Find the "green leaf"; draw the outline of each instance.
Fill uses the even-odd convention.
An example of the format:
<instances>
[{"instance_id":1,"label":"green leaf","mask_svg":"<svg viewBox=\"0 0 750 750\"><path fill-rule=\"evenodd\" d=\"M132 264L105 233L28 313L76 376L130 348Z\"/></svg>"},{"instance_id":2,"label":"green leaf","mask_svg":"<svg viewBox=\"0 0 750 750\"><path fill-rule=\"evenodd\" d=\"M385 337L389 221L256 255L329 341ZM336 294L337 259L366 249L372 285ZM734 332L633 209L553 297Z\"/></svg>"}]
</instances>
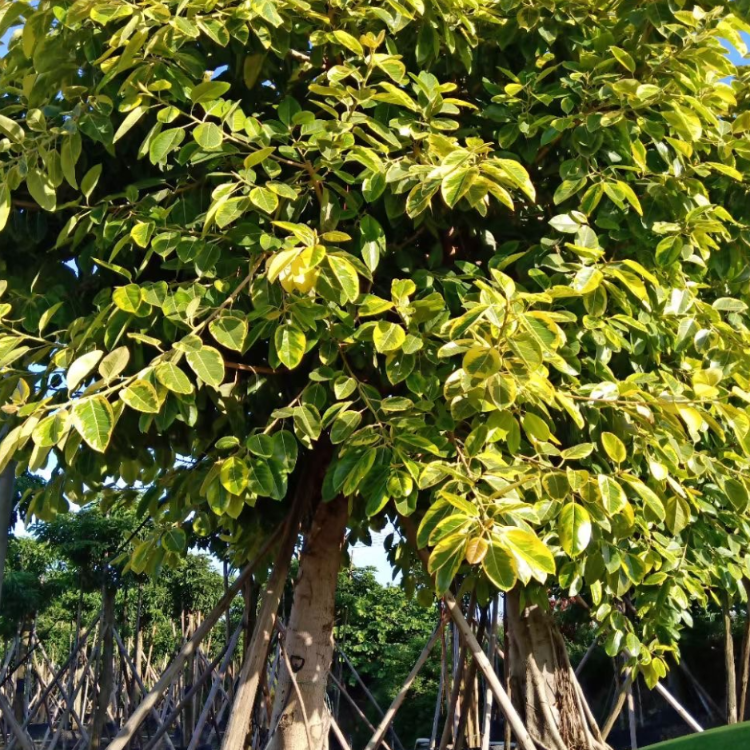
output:
<instances>
[{"instance_id":1,"label":"green leaf","mask_svg":"<svg viewBox=\"0 0 750 750\"><path fill-rule=\"evenodd\" d=\"M491 348L474 347L468 350L463 358L462 367L471 376L485 381L500 370L501 363L500 356L495 348Z\"/></svg>"},{"instance_id":2,"label":"green leaf","mask_svg":"<svg viewBox=\"0 0 750 750\"><path fill-rule=\"evenodd\" d=\"M256 494L265 497L271 497L275 494L274 489L274 478L268 463L264 461L252 461L249 468L249 481L248 488Z\"/></svg>"},{"instance_id":3,"label":"green leaf","mask_svg":"<svg viewBox=\"0 0 750 750\"><path fill-rule=\"evenodd\" d=\"M578 557L589 545L592 533L592 526L589 514L584 507L576 503L571 502L562 507L558 520L559 536L561 545L564 551L572 557Z\"/></svg>"},{"instance_id":4,"label":"green leaf","mask_svg":"<svg viewBox=\"0 0 750 750\"><path fill-rule=\"evenodd\" d=\"M361 220L360 227L361 249L362 257L370 271L375 271L378 265L381 256L385 254L386 248L386 237L382 227L377 220L366 214Z\"/></svg>"},{"instance_id":5,"label":"green leaf","mask_svg":"<svg viewBox=\"0 0 750 750\"><path fill-rule=\"evenodd\" d=\"M248 486L250 474L248 466L244 460L238 456L234 456L226 459L221 465L220 474L220 480L223 487L232 495L240 495Z\"/></svg>"},{"instance_id":6,"label":"green leaf","mask_svg":"<svg viewBox=\"0 0 750 750\"><path fill-rule=\"evenodd\" d=\"M246 446L253 454L262 458L270 458L274 456L274 441L271 436L262 433L258 433L249 437L246 442Z\"/></svg>"},{"instance_id":7,"label":"green leaf","mask_svg":"<svg viewBox=\"0 0 750 750\"><path fill-rule=\"evenodd\" d=\"M228 314L220 317L212 321L209 325L209 330L216 341L227 348L236 351L242 351L244 342L248 333L248 324L246 318Z\"/></svg>"},{"instance_id":8,"label":"green leaf","mask_svg":"<svg viewBox=\"0 0 750 750\"><path fill-rule=\"evenodd\" d=\"M192 384L185 373L178 367L174 364L169 362L158 363L155 369L155 374L157 381L169 390L175 393L183 395L188 395L192 393L194 389Z\"/></svg>"},{"instance_id":9,"label":"green leaf","mask_svg":"<svg viewBox=\"0 0 750 750\"><path fill-rule=\"evenodd\" d=\"M538 537L532 532L517 528L505 527L499 535L500 542L515 558L519 577L523 580L534 578L543 584L547 575L555 575L555 561L550 551Z\"/></svg>"},{"instance_id":10,"label":"green leaf","mask_svg":"<svg viewBox=\"0 0 750 750\"><path fill-rule=\"evenodd\" d=\"M212 101L220 98L229 91L231 85L224 81L212 80L210 81L205 81L195 86L190 93L190 98L193 103L199 103L205 101Z\"/></svg>"},{"instance_id":11,"label":"green leaf","mask_svg":"<svg viewBox=\"0 0 750 750\"><path fill-rule=\"evenodd\" d=\"M113 301L118 308L128 313L135 314L140 310L142 301L141 288L136 284L130 284L123 287L119 287L114 290L112 297Z\"/></svg>"},{"instance_id":12,"label":"green leaf","mask_svg":"<svg viewBox=\"0 0 750 750\"><path fill-rule=\"evenodd\" d=\"M490 543L486 554L482 562L482 568L490 581L499 589L505 591L509 591L515 586L517 579L515 562L513 557L497 539L493 535L490 540Z\"/></svg>"},{"instance_id":13,"label":"green leaf","mask_svg":"<svg viewBox=\"0 0 750 750\"><path fill-rule=\"evenodd\" d=\"M75 391L78 386L91 372L99 362L103 355L102 350L94 350L83 355L74 361L68 369L66 376L66 385L69 392Z\"/></svg>"},{"instance_id":14,"label":"green leaf","mask_svg":"<svg viewBox=\"0 0 750 750\"><path fill-rule=\"evenodd\" d=\"M179 553L183 553L187 547L187 538L183 529L176 527L174 527L163 534L161 538L163 546L170 552Z\"/></svg>"},{"instance_id":15,"label":"green leaf","mask_svg":"<svg viewBox=\"0 0 750 750\"><path fill-rule=\"evenodd\" d=\"M362 414L352 411L345 411L338 414L331 425L330 437L331 443L336 444L342 443L355 431L362 421Z\"/></svg>"},{"instance_id":16,"label":"green leaf","mask_svg":"<svg viewBox=\"0 0 750 750\"><path fill-rule=\"evenodd\" d=\"M686 528L690 521L691 513L690 507L686 500L677 495L672 495L667 498L664 504L665 512L665 522L671 533L676 535Z\"/></svg>"},{"instance_id":17,"label":"green leaf","mask_svg":"<svg viewBox=\"0 0 750 750\"><path fill-rule=\"evenodd\" d=\"M348 300L353 303L359 298L359 278L356 270L353 264L344 258L328 254L330 255L326 256L329 264L345 295Z\"/></svg>"},{"instance_id":18,"label":"green leaf","mask_svg":"<svg viewBox=\"0 0 750 750\"><path fill-rule=\"evenodd\" d=\"M126 369L130 359L130 353L127 347L121 346L111 352L104 357L99 365L99 372L105 383L110 383Z\"/></svg>"},{"instance_id":19,"label":"green leaf","mask_svg":"<svg viewBox=\"0 0 750 750\"><path fill-rule=\"evenodd\" d=\"M295 425L300 432L313 440L317 440L320 435L322 429L320 415L317 409L314 406L306 405L295 408L293 417Z\"/></svg>"},{"instance_id":20,"label":"green leaf","mask_svg":"<svg viewBox=\"0 0 750 750\"><path fill-rule=\"evenodd\" d=\"M306 343L306 338L304 333L293 324L287 324L278 327L274 334L274 342L277 354L281 362L290 370L295 368L300 364L305 353Z\"/></svg>"},{"instance_id":21,"label":"green leaf","mask_svg":"<svg viewBox=\"0 0 750 750\"><path fill-rule=\"evenodd\" d=\"M185 137L185 131L181 128L173 128L161 132L150 142L149 149L149 158L152 164L157 164L165 161L167 155L181 144Z\"/></svg>"},{"instance_id":22,"label":"green leaf","mask_svg":"<svg viewBox=\"0 0 750 750\"><path fill-rule=\"evenodd\" d=\"M141 379L137 379L125 388L120 391L120 397L128 406L137 411L145 413L159 413L159 400L155 388L148 381Z\"/></svg>"},{"instance_id":23,"label":"green leaf","mask_svg":"<svg viewBox=\"0 0 750 750\"><path fill-rule=\"evenodd\" d=\"M298 444L294 435L289 430L281 430L277 432L272 435L273 444L273 459L282 466L285 471L290 472L295 468L298 455Z\"/></svg>"},{"instance_id":24,"label":"green leaf","mask_svg":"<svg viewBox=\"0 0 750 750\"><path fill-rule=\"evenodd\" d=\"M630 54L621 48L613 45L610 45L608 49L618 62L627 70L632 73L634 73L636 68L634 59Z\"/></svg>"},{"instance_id":25,"label":"green leaf","mask_svg":"<svg viewBox=\"0 0 750 750\"><path fill-rule=\"evenodd\" d=\"M627 457L627 451L623 442L615 434L608 432L602 432L601 435L602 444L607 455L614 461L619 464L625 461Z\"/></svg>"},{"instance_id":26,"label":"green leaf","mask_svg":"<svg viewBox=\"0 0 750 750\"><path fill-rule=\"evenodd\" d=\"M251 190L249 197L251 202L257 207L266 213L271 214L278 208L279 202L278 198L275 193L268 189L263 187L256 187Z\"/></svg>"},{"instance_id":27,"label":"green leaf","mask_svg":"<svg viewBox=\"0 0 750 750\"><path fill-rule=\"evenodd\" d=\"M104 452L108 446L114 426L114 413L110 404L103 396L94 396L77 402L73 409L72 417L73 425L86 443L95 451Z\"/></svg>"},{"instance_id":28,"label":"green leaf","mask_svg":"<svg viewBox=\"0 0 750 750\"><path fill-rule=\"evenodd\" d=\"M204 346L196 351L189 351L186 355L187 362L191 368L200 380L207 385L217 387L223 382L225 375L224 361L219 351L213 347L209 346Z\"/></svg>"},{"instance_id":29,"label":"green leaf","mask_svg":"<svg viewBox=\"0 0 750 750\"><path fill-rule=\"evenodd\" d=\"M29 171L26 178L27 187L31 196L42 209L51 212L56 210L56 193L55 188L50 179L48 174L42 172L38 169L34 168Z\"/></svg>"},{"instance_id":30,"label":"green leaf","mask_svg":"<svg viewBox=\"0 0 750 750\"><path fill-rule=\"evenodd\" d=\"M223 142L223 131L219 126L212 122L204 122L197 126L193 132L193 136L196 142L205 150L216 150L220 148Z\"/></svg>"},{"instance_id":31,"label":"green leaf","mask_svg":"<svg viewBox=\"0 0 750 750\"><path fill-rule=\"evenodd\" d=\"M5 227L9 217L12 206L10 188L5 184L0 184L0 233Z\"/></svg>"},{"instance_id":32,"label":"green leaf","mask_svg":"<svg viewBox=\"0 0 750 750\"><path fill-rule=\"evenodd\" d=\"M117 129L113 138L113 143L116 142L126 135L140 120L148 110L148 107L144 106L137 106L130 111Z\"/></svg>"},{"instance_id":33,"label":"green leaf","mask_svg":"<svg viewBox=\"0 0 750 750\"><path fill-rule=\"evenodd\" d=\"M447 205L452 208L456 205L461 198L465 196L470 189L474 181L478 176L478 170L475 168L463 168L451 172L444 177L441 183L441 193Z\"/></svg>"},{"instance_id":34,"label":"green leaf","mask_svg":"<svg viewBox=\"0 0 750 750\"><path fill-rule=\"evenodd\" d=\"M381 353L391 352L400 349L406 338L406 334L403 328L397 324L379 320L373 330L373 340L376 350Z\"/></svg>"},{"instance_id":35,"label":"green leaf","mask_svg":"<svg viewBox=\"0 0 750 750\"><path fill-rule=\"evenodd\" d=\"M337 42L357 55L361 57L364 53L362 45L355 37L343 30L336 30L332 32Z\"/></svg>"},{"instance_id":36,"label":"green leaf","mask_svg":"<svg viewBox=\"0 0 750 750\"><path fill-rule=\"evenodd\" d=\"M0 132L4 133L7 137L16 142L20 143L24 141L25 134L23 129L20 124L4 115L0 115Z\"/></svg>"},{"instance_id":37,"label":"green leaf","mask_svg":"<svg viewBox=\"0 0 750 750\"><path fill-rule=\"evenodd\" d=\"M31 434L35 444L41 448L50 447L58 443L61 439L67 435L70 425L70 416L68 412L64 410L60 410L40 421Z\"/></svg>"},{"instance_id":38,"label":"green leaf","mask_svg":"<svg viewBox=\"0 0 750 750\"><path fill-rule=\"evenodd\" d=\"M733 507L739 512L743 512L747 510L750 500L746 486L738 480L730 477L725 480L724 485L724 490Z\"/></svg>"},{"instance_id":39,"label":"green leaf","mask_svg":"<svg viewBox=\"0 0 750 750\"><path fill-rule=\"evenodd\" d=\"M441 594L448 590L464 558L466 546L468 539L464 533L454 533L444 538L436 545L431 554L428 563L428 572L435 575L435 583L436 591Z\"/></svg>"},{"instance_id":40,"label":"green leaf","mask_svg":"<svg viewBox=\"0 0 750 750\"><path fill-rule=\"evenodd\" d=\"M617 481L611 476L599 474L597 478L598 485L604 508L610 516L617 514L624 508L627 502L627 498L624 491Z\"/></svg>"},{"instance_id":41,"label":"green leaf","mask_svg":"<svg viewBox=\"0 0 750 750\"><path fill-rule=\"evenodd\" d=\"M88 201L97 185L102 172L103 167L101 164L97 164L88 170L81 181L81 191Z\"/></svg>"}]
</instances>

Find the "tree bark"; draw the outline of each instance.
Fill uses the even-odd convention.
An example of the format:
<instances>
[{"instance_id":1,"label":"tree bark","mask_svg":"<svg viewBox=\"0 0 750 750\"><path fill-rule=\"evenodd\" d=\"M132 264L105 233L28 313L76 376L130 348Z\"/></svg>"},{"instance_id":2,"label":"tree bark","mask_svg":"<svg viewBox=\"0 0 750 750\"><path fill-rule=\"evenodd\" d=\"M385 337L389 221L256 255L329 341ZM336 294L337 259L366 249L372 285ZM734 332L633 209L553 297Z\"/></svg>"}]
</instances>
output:
<instances>
[{"instance_id":1,"label":"tree bark","mask_svg":"<svg viewBox=\"0 0 750 750\"><path fill-rule=\"evenodd\" d=\"M736 724L738 720L737 711L737 697L734 646L732 632L732 627L729 596L725 593L722 600L722 612L724 628L725 642L726 695L727 719L728 724Z\"/></svg>"},{"instance_id":2,"label":"tree bark","mask_svg":"<svg viewBox=\"0 0 750 750\"><path fill-rule=\"evenodd\" d=\"M740 698L738 716L738 720L741 722L745 720L748 685L750 674L750 583L744 581L745 587L748 594L748 601L746 607L746 620L742 654L740 686Z\"/></svg>"},{"instance_id":3,"label":"tree bark","mask_svg":"<svg viewBox=\"0 0 750 750\"><path fill-rule=\"evenodd\" d=\"M102 598L101 641L101 665L98 677L98 691L96 697L90 746L91 750L98 750L101 745L103 732L107 717L107 713L113 687L114 675L114 636L113 631L116 590L104 584Z\"/></svg>"},{"instance_id":4,"label":"tree bark","mask_svg":"<svg viewBox=\"0 0 750 750\"><path fill-rule=\"evenodd\" d=\"M284 533L273 570L264 590L261 607L256 620L251 640L246 650L233 705L222 744L222 750L244 750L257 694L266 668L270 644L275 628L278 610L303 516L311 501L319 493L320 481L315 481L323 467L315 466L310 462L300 478L292 508L284 526Z\"/></svg>"},{"instance_id":5,"label":"tree bark","mask_svg":"<svg viewBox=\"0 0 750 750\"><path fill-rule=\"evenodd\" d=\"M328 747L329 715L325 702L326 686L332 660L334 644L333 637L335 593L348 514L348 500L340 497L330 502L319 504L301 556L300 565L285 642L309 724L310 733L314 746L308 750L324 750ZM301 750L309 746L302 711L286 664L282 664L277 687L271 724L276 730L269 745L269 750Z\"/></svg>"},{"instance_id":6,"label":"tree bark","mask_svg":"<svg viewBox=\"0 0 750 750\"><path fill-rule=\"evenodd\" d=\"M521 604L522 592L517 588L506 595L509 624L510 656L510 679L514 704L525 721L525 726L535 742L552 750L603 750L606 746L597 727L584 707L582 693L575 682L575 676L569 662L564 641L549 611L535 604Z\"/></svg>"}]
</instances>

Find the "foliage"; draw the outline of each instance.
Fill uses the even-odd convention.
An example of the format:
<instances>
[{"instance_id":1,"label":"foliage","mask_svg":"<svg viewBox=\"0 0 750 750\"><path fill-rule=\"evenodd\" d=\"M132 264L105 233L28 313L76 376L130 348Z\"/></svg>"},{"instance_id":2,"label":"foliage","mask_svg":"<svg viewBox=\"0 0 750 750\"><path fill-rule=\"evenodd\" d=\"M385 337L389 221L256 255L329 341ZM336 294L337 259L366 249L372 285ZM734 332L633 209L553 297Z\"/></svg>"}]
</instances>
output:
<instances>
[{"instance_id":1,"label":"foliage","mask_svg":"<svg viewBox=\"0 0 750 750\"><path fill-rule=\"evenodd\" d=\"M703 606L717 589L745 598L741 579L749 577L750 357L748 325L748 73L738 74L723 52L722 37L744 53L746 2L713 2L691 7L657 1L522 4L519 0L386 0L356 6L342 0L181 0L42 0L3 5L0 32L20 23L0 69L2 274L2 398L12 429L0 445L0 460L35 470L55 455L53 479L31 502L29 513L45 520L91 494L123 497L155 520L152 534L135 549L130 568L153 572L186 551L189 534L217 537L231 546L238 562L251 556L267 530L283 516L287 491L298 480L297 454L335 445L322 495L352 497L353 524L383 513L421 518L417 544L431 547L430 568L443 592L460 572L484 601L492 590L552 581L590 600L609 655L625 651L652 683L661 676L694 600ZM394 560L410 565L403 542L393 542Z\"/></svg>"}]
</instances>

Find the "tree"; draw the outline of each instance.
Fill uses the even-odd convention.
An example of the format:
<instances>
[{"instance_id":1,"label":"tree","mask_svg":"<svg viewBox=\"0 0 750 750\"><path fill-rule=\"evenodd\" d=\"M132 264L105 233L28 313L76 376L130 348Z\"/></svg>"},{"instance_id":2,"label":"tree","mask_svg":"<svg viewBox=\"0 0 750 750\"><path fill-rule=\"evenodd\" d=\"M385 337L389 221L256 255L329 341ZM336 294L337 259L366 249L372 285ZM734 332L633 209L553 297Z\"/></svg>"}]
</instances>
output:
<instances>
[{"instance_id":1,"label":"tree","mask_svg":"<svg viewBox=\"0 0 750 750\"><path fill-rule=\"evenodd\" d=\"M307 596L332 607L335 576L316 577L338 561L345 524L354 531L385 513L404 531L393 558L412 566L411 547L429 548L429 570L441 595L459 578L485 604L495 588L508 591L515 700L534 740L544 747L601 747L547 610L547 583L589 600L609 654L620 654L653 685L664 674L694 600L746 598L742 579L750 576L747 473L750 451L747 249L748 77L727 60L721 38L745 53L746 3L718 2L690 9L663 2L525 5L515 0L349 4L293 0L40 3L4 5L0 31L19 25L2 60L0 129L4 132L0 207L4 297L0 365L8 433L0 445L0 467L39 468L54 454L53 478L32 500L29 512L45 518L94 493L128 498L153 518L153 531L134 551L132 569L151 572L185 552L190 534L222 537L239 563L249 559L305 492L313 497L315 530L324 519L337 534L313 534L305 551ZM290 618L320 648L322 672L330 655L331 617L310 606ZM325 713L318 690L306 710L315 717ZM420 524L410 547L411 516Z\"/></svg>"}]
</instances>

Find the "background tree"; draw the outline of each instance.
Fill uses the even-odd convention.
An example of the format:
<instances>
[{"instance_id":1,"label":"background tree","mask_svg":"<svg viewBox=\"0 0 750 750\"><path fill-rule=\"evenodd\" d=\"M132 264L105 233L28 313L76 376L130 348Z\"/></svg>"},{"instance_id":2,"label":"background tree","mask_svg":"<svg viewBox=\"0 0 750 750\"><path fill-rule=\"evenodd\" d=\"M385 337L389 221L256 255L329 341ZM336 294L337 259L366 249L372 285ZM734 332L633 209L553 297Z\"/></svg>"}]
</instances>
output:
<instances>
[{"instance_id":1,"label":"background tree","mask_svg":"<svg viewBox=\"0 0 750 750\"><path fill-rule=\"evenodd\" d=\"M0 364L9 430L0 447L0 470L15 459L19 471L57 459L52 479L31 501L29 512L46 518L92 494L129 500L154 521L132 558L133 571L154 571L186 551L189 533L222 538L238 565L252 557L272 528L286 518L287 538L313 506L287 637L307 665L316 745L326 738L323 677L329 668L336 569L348 534L384 513L404 531L392 553L409 570L416 548L429 548L429 570L441 595L457 580L484 605L496 588L508 591L514 698L534 741L547 748L600 748L604 743L583 704L547 602L547 582L589 600L606 647L653 684L663 676L694 601L746 598L750 373L747 318L747 81L724 56L723 38L745 53L746 5L721 2L685 9L663 2L619 2L585 6L566 0L530 7L514 0L351 4L334 2L50 2L6 4L0 30L20 24L2 61L0 128L3 132L0 251L6 282ZM282 736L300 737L302 716L296 713Z\"/></svg>"}]
</instances>

